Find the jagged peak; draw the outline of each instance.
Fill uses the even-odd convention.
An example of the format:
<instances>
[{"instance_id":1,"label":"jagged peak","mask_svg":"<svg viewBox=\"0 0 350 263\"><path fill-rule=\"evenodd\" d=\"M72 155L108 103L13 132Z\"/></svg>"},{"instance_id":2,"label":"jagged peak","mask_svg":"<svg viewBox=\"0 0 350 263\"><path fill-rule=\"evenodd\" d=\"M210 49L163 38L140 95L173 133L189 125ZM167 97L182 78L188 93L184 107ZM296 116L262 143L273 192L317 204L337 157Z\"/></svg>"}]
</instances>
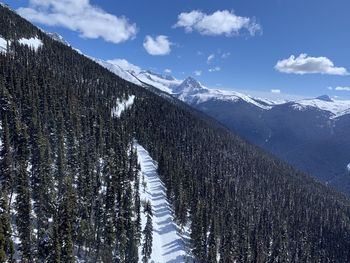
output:
<instances>
[{"instance_id":1,"label":"jagged peak","mask_svg":"<svg viewBox=\"0 0 350 263\"><path fill-rule=\"evenodd\" d=\"M187 77L182 83L173 90L174 93L190 93L197 92L203 90L207 90L201 85L202 84L192 77Z\"/></svg>"}]
</instances>

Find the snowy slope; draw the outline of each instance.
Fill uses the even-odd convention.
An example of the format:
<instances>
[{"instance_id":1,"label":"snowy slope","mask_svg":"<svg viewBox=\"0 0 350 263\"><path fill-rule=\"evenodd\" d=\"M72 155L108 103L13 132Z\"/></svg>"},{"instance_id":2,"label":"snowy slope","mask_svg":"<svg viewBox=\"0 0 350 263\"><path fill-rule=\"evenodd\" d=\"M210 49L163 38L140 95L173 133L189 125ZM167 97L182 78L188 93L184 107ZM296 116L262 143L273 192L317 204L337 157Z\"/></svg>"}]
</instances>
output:
<instances>
[{"instance_id":1,"label":"snowy slope","mask_svg":"<svg viewBox=\"0 0 350 263\"><path fill-rule=\"evenodd\" d=\"M332 118L336 118L343 115L348 114L350 113L350 101L348 100L339 100L323 99L324 96L313 99L307 99L294 102L295 103L291 106L294 108L300 110L306 110L309 108L316 108L325 111L329 112L333 115Z\"/></svg>"},{"instance_id":2,"label":"snowy slope","mask_svg":"<svg viewBox=\"0 0 350 263\"><path fill-rule=\"evenodd\" d=\"M172 94L174 88L181 84L182 81L174 78L167 75L164 76L153 72L151 71L142 71L134 75L136 77L143 82L155 87L167 93Z\"/></svg>"},{"instance_id":3,"label":"snowy slope","mask_svg":"<svg viewBox=\"0 0 350 263\"><path fill-rule=\"evenodd\" d=\"M7 40L3 38L0 36L0 52L6 53L7 51Z\"/></svg>"},{"instance_id":4,"label":"snowy slope","mask_svg":"<svg viewBox=\"0 0 350 263\"><path fill-rule=\"evenodd\" d=\"M21 38L18 42L22 45L25 45L35 50L36 51L43 45L42 41L37 37L33 37L29 39L25 38Z\"/></svg>"},{"instance_id":5,"label":"snowy slope","mask_svg":"<svg viewBox=\"0 0 350 263\"><path fill-rule=\"evenodd\" d=\"M91 57L88 57L93 60L102 66L110 71L123 79L124 79L137 85L141 85L142 87L142 83L138 80L130 73L126 70L122 69L118 64Z\"/></svg>"},{"instance_id":6,"label":"snowy slope","mask_svg":"<svg viewBox=\"0 0 350 263\"><path fill-rule=\"evenodd\" d=\"M147 151L140 145L136 144L138 158L141 168L140 193L141 201L149 200L151 203L153 211L153 216L152 220L153 226L153 242L151 258L149 262L160 263L175 263L188 262L186 260L189 251L185 236L179 233L179 227L174 222L171 207L166 197L166 189L159 177L157 173L157 163L152 159ZM146 222L146 216L142 213L141 223L142 221L142 229L144 229ZM146 182L146 188L144 192L142 181ZM142 257L140 253L140 262L142 262Z\"/></svg>"},{"instance_id":7,"label":"snowy slope","mask_svg":"<svg viewBox=\"0 0 350 263\"><path fill-rule=\"evenodd\" d=\"M123 74L128 73L128 77L132 76L134 84L135 79L140 83L144 83L150 85L159 89L167 93L172 94L172 89L180 85L182 81L178 80L171 76L167 75L162 75L148 70L144 70L137 66L131 63L124 59L117 59L105 61L105 63L112 64L120 70L124 72ZM117 75L123 78L120 72L116 72Z\"/></svg>"}]
</instances>

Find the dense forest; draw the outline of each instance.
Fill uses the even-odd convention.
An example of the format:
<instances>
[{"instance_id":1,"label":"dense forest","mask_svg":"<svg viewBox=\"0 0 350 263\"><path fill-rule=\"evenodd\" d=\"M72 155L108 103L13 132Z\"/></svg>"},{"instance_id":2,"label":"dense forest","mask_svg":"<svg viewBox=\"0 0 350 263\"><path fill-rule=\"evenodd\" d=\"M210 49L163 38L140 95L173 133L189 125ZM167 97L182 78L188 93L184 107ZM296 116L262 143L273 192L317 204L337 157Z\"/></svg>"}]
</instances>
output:
<instances>
[{"instance_id":1,"label":"dense forest","mask_svg":"<svg viewBox=\"0 0 350 263\"><path fill-rule=\"evenodd\" d=\"M140 212L145 209L151 218L152 213L147 205L142 209L138 188L140 179L139 167L133 144L135 139L148 150L159 165L159 173L167 189L167 195L173 207L176 220L181 226L190 225L192 252L197 262L350 262L350 200L245 142L214 121L173 99L168 99L142 87L126 82L68 46L54 40L6 7L0 6L0 36L8 41L7 52L0 52L0 116L1 120L0 183L0 262L131 262L140 262L138 251L142 249L147 254L147 245L140 242L142 234L150 238L147 229L140 228ZM112 111L118 101L135 95L134 104L119 117L113 116ZM17 39L37 37L44 43L38 50L19 44Z\"/></svg>"}]
</instances>

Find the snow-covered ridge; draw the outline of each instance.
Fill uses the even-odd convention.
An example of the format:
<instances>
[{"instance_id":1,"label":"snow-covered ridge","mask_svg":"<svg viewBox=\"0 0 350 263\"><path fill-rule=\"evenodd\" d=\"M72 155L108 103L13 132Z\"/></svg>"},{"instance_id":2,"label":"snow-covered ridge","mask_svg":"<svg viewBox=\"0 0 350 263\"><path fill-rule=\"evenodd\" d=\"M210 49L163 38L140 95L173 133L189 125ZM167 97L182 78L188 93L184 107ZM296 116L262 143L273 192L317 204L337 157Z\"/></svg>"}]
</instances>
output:
<instances>
[{"instance_id":1,"label":"snow-covered ridge","mask_svg":"<svg viewBox=\"0 0 350 263\"><path fill-rule=\"evenodd\" d=\"M174 78L171 78L167 75L163 76L159 74L155 73L151 71L140 71L139 73L135 74L135 78L136 77L143 82L155 87L167 93L171 94L173 93L172 89L176 87L182 83L182 81Z\"/></svg>"},{"instance_id":2,"label":"snow-covered ridge","mask_svg":"<svg viewBox=\"0 0 350 263\"><path fill-rule=\"evenodd\" d=\"M138 159L141 168L140 193L141 201L148 201L151 203L153 214L152 220L153 232L152 253L149 262L160 263L165 263L170 262L174 263L193 262L189 256L189 250L187 238L188 232L180 234L178 225L174 221L171 206L167 200L166 195L166 189L157 173L157 163L152 159L147 151L140 145L136 142L136 147ZM141 226L143 230L146 223L146 217L143 212L141 215ZM142 262L141 250L140 252L140 263Z\"/></svg>"},{"instance_id":3,"label":"snow-covered ridge","mask_svg":"<svg viewBox=\"0 0 350 263\"><path fill-rule=\"evenodd\" d=\"M124 111L132 106L134 102L135 97L133 94L126 99L119 99L117 100L117 104L112 109L111 113L112 117L116 117L119 118Z\"/></svg>"},{"instance_id":4,"label":"snow-covered ridge","mask_svg":"<svg viewBox=\"0 0 350 263\"><path fill-rule=\"evenodd\" d=\"M348 100L325 100L318 98L314 98L316 99L308 99L297 101L292 104L293 109L301 110L303 111L308 109L309 108L314 108L326 111L332 114L332 118L336 118L346 114L350 114L350 101Z\"/></svg>"},{"instance_id":5,"label":"snow-covered ridge","mask_svg":"<svg viewBox=\"0 0 350 263\"><path fill-rule=\"evenodd\" d=\"M91 57L88 57L91 59L102 66L103 67L115 74L121 78L137 85L141 85L142 87L142 83L138 80L130 73L119 66L113 63Z\"/></svg>"}]
</instances>

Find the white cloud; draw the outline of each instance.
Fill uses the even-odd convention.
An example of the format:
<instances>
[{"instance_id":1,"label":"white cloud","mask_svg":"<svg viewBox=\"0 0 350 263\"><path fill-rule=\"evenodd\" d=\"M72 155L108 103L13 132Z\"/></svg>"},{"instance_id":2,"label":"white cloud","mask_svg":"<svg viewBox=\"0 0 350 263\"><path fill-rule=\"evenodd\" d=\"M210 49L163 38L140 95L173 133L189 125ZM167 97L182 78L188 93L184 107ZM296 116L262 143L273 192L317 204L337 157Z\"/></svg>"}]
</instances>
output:
<instances>
[{"instance_id":1,"label":"white cloud","mask_svg":"<svg viewBox=\"0 0 350 263\"><path fill-rule=\"evenodd\" d=\"M228 58L231 54L230 52L225 52L227 53L223 53L221 56L222 59L224 59Z\"/></svg>"},{"instance_id":2,"label":"white cloud","mask_svg":"<svg viewBox=\"0 0 350 263\"><path fill-rule=\"evenodd\" d=\"M80 37L95 39L102 38L106 41L114 43L119 43L134 38L137 33L137 29L136 24L130 23L127 18L122 16L120 17L108 13L96 6L90 4L89 0L29 0L29 7L22 7L16 10L20 15L31 21L51 26L60 26L80 33Z\"/></svg>"},{"instance_id":3,"label":"white cloud","mask_svg":"<svg viewBox=\"0 0 350 263\"><path fill-rule=\"evenodd\" d=\"M341 87L339 86L334 89L337 91L350 91L350 87Z\"/></svg>"},{"instance_id":4,"label":"white cloud","mask_svg":"<svg viewBox=\"0 0 350 263\"><path fill-rule=\"evenodd\" d=\"M221 11L219 10L211 14L206 14L198 10L194 10L187 13L185 12L178 15L178 20L174 27L184 27L186 32L191 32L195 30L199 32L200 34L205 35L215 36L219 35L232 36L239 35L242 30L246 30L250 35L254 35L262 30L261 25L257 24L254 19L235 15L233 11L223 10Z\"/></svg>"},{"instance_id":5,"label":"white cloud","mask_svg":"<svg viewBox=\"0 0 350 263\"><path fill-rule=\"evenodd\" d=\"M124 59L115 59L111 60L108 60L106 61L114 65L118 66L124 70L133 72L137 74L138 73L141 71L141 68L131 63Z\"/></svg>"},{"instance_id":6,"label":"white cloud","mask_svg":"<svg viewBox=\"0 0 350 263\"><path fill-rule=\"evenodd\" d=\"M330 86L326 88L329 90L333 90L333 87Z\"/></svg>"},{"instance_id":7,"label":"white cloud","mask_svg":"<svg viewBox=\"0 0 350 263\"><path fill-rule=\"evenodd\" d=\"M212 72L217 72L221 70L221 68L217 66L218 67L212 68L211 68L207 71Z\"/></svg>"},{"instance_id":8,"label":"white cloud","mask_svg":"<svg viewBox=\"0 0 350 263\"><path fill-rule=\"evenodd\" d=\"M207 63L210 64L213 59L215 58L215 54L210 54L207 59Z\"/></svg>"},{"instance_id":9,"label":"white cloud","mask_svg":"<svg viewBox=\"0 0 350 263\"><path fill-rule=\"evenodd\" d=\"M308 74L315 73L333 75L348 75L346 68L342 67L335 67L332 61L326 57L311 57L306 54L301 54L297 57L291 55L288 59L284 59L277 62L275 69L280 72L292 74Z\"/></svg>"},{"instance_id":10,"label":"white cloud","mask_svg":"<svg viewBox=\"0 0 350 263\"><path fill-rule=\"evenodd\" d=\"M195 76L201 76L202 75L202 71L200 70L195 70L194 73Z\"/></svg>"},{"instance_id":11,"label":"white cloud","mask_svg":"<svg viewBox=\"0 0 350 263\"><path fill-rule=\"evenodd\" d=\"M166 69L163 71L167 74L171 74L172 72L172 70L170 69Z\"/></svg>"},{"instance_id":12,"label":"white cloud","mask_svg":"<svg viewBox=\"0 0 350 263\"><path fill-rule=\"evenodd\" d=\"M281 92L281 90L279 89L271 89L270 91L271 93L280 94Z\"/></svg>"},{"instance_id":13,"label":"white cloud","mask_svg":"<svg viewBox=\"0 0 350 263\"><path fill-rule=\"evenodd\" d=\"M170 53L171 51L171 44L173 44L169 41L167 36L161 35L160 35L155 38L150 37L152 36L147 35L145 38L143 45L147 52L151 55L166 55Z\"/></svg>"}]
</instances>

